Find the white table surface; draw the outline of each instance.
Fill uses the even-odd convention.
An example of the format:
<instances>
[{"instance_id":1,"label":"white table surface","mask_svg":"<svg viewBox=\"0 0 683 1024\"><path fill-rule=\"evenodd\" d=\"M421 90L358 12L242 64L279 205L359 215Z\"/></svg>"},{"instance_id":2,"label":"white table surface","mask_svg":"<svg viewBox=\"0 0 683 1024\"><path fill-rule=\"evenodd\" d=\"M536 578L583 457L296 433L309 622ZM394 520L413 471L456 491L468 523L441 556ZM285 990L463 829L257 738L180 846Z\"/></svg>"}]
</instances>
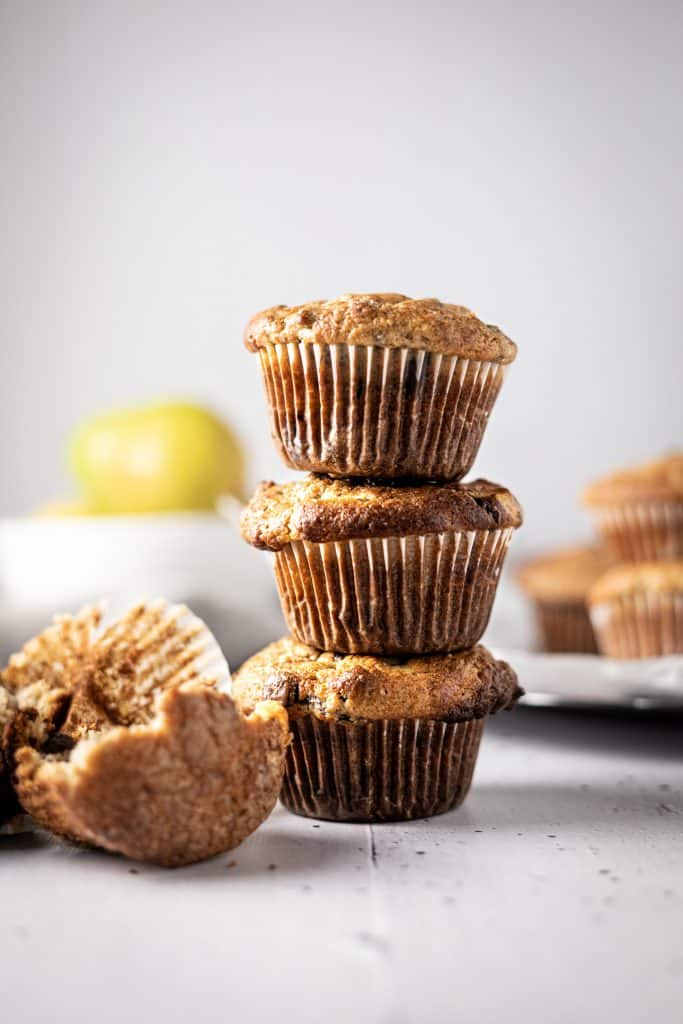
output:
<instances>
[{"instance_id":1,"label":"white table surface","mask_svg":"<svg viewBox=\"0 0 683 1024\"><path fill-rule=\"evenodd\" d=\"M237 850L202 865L174 871L155 869L102 854L54 845L34 835L0 840L0 1021L49 1021L96 1024L112 1021L182 1022L271 1021L323 1022L545 1022L680 1022L683 1018L683 723L641 718L630 720L519 710L489 723L470 797L461 809L431 821L373 827L314 823L277 808L267 823Z\"/></svg>"}]
</instances>

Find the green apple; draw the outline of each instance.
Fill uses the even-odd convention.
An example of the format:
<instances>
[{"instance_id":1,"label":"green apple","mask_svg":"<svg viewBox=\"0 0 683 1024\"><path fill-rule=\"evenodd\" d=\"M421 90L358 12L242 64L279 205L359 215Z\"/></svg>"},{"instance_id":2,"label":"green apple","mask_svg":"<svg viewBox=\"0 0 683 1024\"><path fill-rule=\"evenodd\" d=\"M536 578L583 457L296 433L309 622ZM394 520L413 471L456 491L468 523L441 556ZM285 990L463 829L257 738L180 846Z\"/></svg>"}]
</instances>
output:
<instances>
[{"instance_id":1,"label":"green apple","mask_svg":"<svg viewBox=\"0 0 683 1024\"><path fill-rule=\"evenodd\" d=\"M229 427L211 412L199 406L181 402L164 402L126 409L97 416L78 427L69 444L69 463L80 485L85 504L94 514L139 514L187 509L211 509L220 495L227 493L242 497L244 462L239 442Z\"/></svg>"},{"instance_id":2,"label":"green apple","mask_svg":"<svg viewBox=\"0 0 683 1024\"><path fill-rule=\"evenodd\" d=\"M40 517L62 517L81 516L90 514L90 510L85 502L81 498L63 497L48 500L33 511L33 515Z\"/></svg>"}]
</instances>

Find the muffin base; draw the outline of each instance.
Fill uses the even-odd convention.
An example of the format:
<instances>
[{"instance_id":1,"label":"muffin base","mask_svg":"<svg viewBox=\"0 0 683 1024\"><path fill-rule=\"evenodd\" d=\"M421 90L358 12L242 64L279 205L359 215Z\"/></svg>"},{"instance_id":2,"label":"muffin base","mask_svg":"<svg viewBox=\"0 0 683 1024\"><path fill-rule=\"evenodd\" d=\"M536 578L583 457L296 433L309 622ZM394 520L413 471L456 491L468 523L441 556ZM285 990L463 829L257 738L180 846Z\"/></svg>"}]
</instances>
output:
<instances>
[{"instance_id":1,"label":"muffin base","mask_svg":"<svg viewBox=\"0 0 683 1024\"><path fill-rule=\"evenodd\" d=\"M683 654L683 593L662 593L658 594L631 594L595 605L591 609L591 617L601 653L609 657L620 658L643 658Z\"/></svg>"},{"instance_id":2,"label":"muffin base","mask_svg":"<svg viewBox=\"0 0 683 1024\"><path fill-rule=\"evenodd\" d=\"M485 720L450 722L424 719L350 722L323 720L311 715L290 718L292 739L287 755L284 781L280 799L291 812L304 816L336 821L367 822L395 821L434 816L455 808L464 800L471 782Z\"/></svg>"},{"instance_id":3,"label":"muffin base","mask_svg":"<svg viewBox=\"0 0 683 1024\"><path fill-rule=\"evenodd\" d=\"M503 382L505 367L498 363L472 360L416 349L353 345L294 342L264 345L258 352L270 414L272 435L285 462L294 469L327 473L331 475L383 478L409 477L454 480L464 477L474 462L492 409Z\"/></svg>"},{"instance_id":4,"label":"muffin base","mask_svg":"<svg viewBox=\"0 0 683 1024\"><path fill-rule=\"evenodd\" d=\"M454 532L404 537L364 539L323 543L294 541L275 554L275 573L283 610L290 630L297 639L322 650L383 655L448 652L475 646L487 626L507 549L513 530Z\"/></svg>"},{"instance_id":5,"label":"muffin base","mask_svg":"<svg viewBox=\"0 0 683 1024\"><path fill-rule=\"evenodd\" d=\"M619 560L631 562L673 560L683 558L683 503L645 503L594 510L598 530L605 543Z\"/></svg>"},{"instance_id":6,"label":"muffin base","mask_svg":"<svg viewBox=\"0 0 683 1024\"><path fill-rule=\"evenodd\" d=\"M578 602L547 602L535 601L534 606L535 616L541 641L541 650L552 653L571 653L598 654L598 647L587 606Z\"/></svg>"}]
</instances>

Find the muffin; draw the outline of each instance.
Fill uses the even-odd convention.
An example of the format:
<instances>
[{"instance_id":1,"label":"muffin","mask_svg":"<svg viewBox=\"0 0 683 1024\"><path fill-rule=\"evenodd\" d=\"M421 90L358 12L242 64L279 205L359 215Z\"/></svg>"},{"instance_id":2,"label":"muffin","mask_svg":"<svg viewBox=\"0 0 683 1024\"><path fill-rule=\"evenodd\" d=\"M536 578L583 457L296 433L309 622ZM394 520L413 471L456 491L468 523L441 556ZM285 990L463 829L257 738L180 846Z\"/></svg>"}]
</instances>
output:
<instances>
[{"instance_id":1,"label":"muffin","mask_svg":"<svg viewBox=\"0 0 683 1024\"><path fill-rule=\"evenodd\" d=\"M75 616L57 616L51 626L25 644L0 674L0 686L12 696L2 735L2 752L20 803L38 825L61 837L140 860L169 867L193 863L235 847L270 814L281 787L289 733L286 713L278 702L258 704L247 718L226 691L230 682L229 668L208 628L185 608L160 601L136 606L106 628L100 628L100 609L87 607Z\"/></svg>"},{"instance_id":2,"label":"muffin","mask_svg":"<svg viewBox=\"0 0 683 1024\"><path fill-rule=\"evenodd\" d=\"M293 468L347 477L462 479L473 464L508 364L514 360L517 346L496 327L485 324L466 308L429 299L415 300L399 294L349 294L330 301L317 301L294 307L276 306L253 316L245 331L245 347L259 355L274 439L285 462Z\"/></svg>"},{"instance_id":3,"label":"muffin","mask_svg":"<svg viewBox=\"0 0 683 1024\"><path fill-rule=\"evenodd\" d=\"M592 584L614 563L604 549L592 546L582 546L563 549L532 560L523 565L518 575L518 582L531 601L533 606L542 650L555 653L574 653L597 654L598 649L586 602L587 594Z\"/></svg>"},{"instance_id":4,"label":"muffin","mask_svg":"<svg viewBox=\"0 0 683 1024\"><path fill-rule=\"evenodd\" d=\"M311 817L350 821L389 821L425 817L447 811L463 802L470 785L486 715L511 707L521 693L514 671L504 662L495 660L484 647L442 656L395 659L340 655L319 651L286 637L269 646L246 662L233 680L233 696L246 714L263 699L278 701L288 710L292 739L288 751L281 800L293 812Z\"/></svg>"},{"instance_id":5,"label":"muffin","mask_svg":"<svg viewBox=\"0 0 683 1024\"><path fill-rule=\"evenodd\" d=\"M253 546L275 552L275 573L285 618L296 639L320 649L347 653L396 654L445 652L474 646L486 628L510 537L523 520L521 506L508 490L490 482L412 484L360 482L313 475L284 484L262 483L241 517L242 536Z\"/></svg>"},{"instance_id":6,"label":"muffin","mask_svg":"<svg viewBox=\"0 0 683 1024\"><path fill-rule=\"evenodd\" d=\"M618 566L608 571L592 586L588 597L591 617L601 652L614 658L639 658L683 654L683 560L672 562L657 562Z\"/></svg>"},{"instance_id":7,"label":"muffin","mask_svg":"<svg viewBox=\"0 0 683 1024\"><path fill-rule=\"evenodd\" d=\"M674 560L683 557L683 453L674 453L662 459L619 472L595 482L583 494L584 503L592 514L602 537L621 561Z\"/></svg>"}]
</instances>

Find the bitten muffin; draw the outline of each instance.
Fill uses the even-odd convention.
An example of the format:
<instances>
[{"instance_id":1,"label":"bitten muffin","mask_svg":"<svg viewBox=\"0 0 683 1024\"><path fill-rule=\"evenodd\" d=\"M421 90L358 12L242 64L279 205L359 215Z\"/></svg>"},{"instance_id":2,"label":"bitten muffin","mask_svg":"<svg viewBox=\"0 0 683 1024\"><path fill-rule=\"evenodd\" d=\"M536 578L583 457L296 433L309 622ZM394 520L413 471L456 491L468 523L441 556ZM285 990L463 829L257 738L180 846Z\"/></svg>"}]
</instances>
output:
<instances>
[{"instance_id":1,"label":"bitten muffin","mask_svg":"<svg viewBox=\"0 0 683 1024\"><path fill-rule=\"evenodd\" d=\"M600 547L582 546L563 549L532 560L523 565L518 575L518 582L533 604L542 650L555 653L574 653L597 654L598 649L586 602L588 592L593 583L613 564L613 559Z\"/></svg>"},{"instance_id":2,"label":"bitten muffin","mask_svg":"<svg viewBox=\"0 0 683 1024\"><path fill-rule=\"evenodd\" d=\"M311 476L284 484L262 483L241 517L242 536L253 546L275 552L275 574L285 617L295 638L320 649L351 653L393 654L446 652L476 645L486 628L509 541L522 520L522 509L508 489L481 479L468 483L383 484Z\"/></svg>"},{"instance_id":3,"label":"bitten muffin","mask_svg":"<svg viewBox=\"0 0 683 1024\"><path fill-rule=\"evenodd\" d=\"M683 557L683 453L677 452L656 461L621 471L595 482L584 492L583 501L593 516L602 538L621 561L673 560Z\"/></svg>"},{"instance_id":4,"label":"bitten muffin","mask_svg":"<svg viewBox=\"0 0 683 1024\"><path fill-rule=\"evenodd\" d=\"M515 358L517 346L496 327L485 324L464 307L427 299L412 299L399 294L349 294L330 301L316 301L293 307L277 306L256 314L245 328L245 347L259 355L274 439L285 462L293 468L335 475L386 478L408 477L453 480L462 478L472 466L507 367Z\"/></svg>"},{"instance_id":5,"label":"bitten muffin","mask_svg":"<svg viewBox=\"0 0 683 1024\"><path fill-rule=\"evenodd\" d=\"M136 606L106 629L99 630L100 610L88 607L75 616L59 616L44 632L29 641L0 674L0 685L11 695L13 706L3 729L2 752L21 805L37 824L62 837L168 867L192 863L239 845L271 812L280 791L289 734L286 714L279 703L261 704L246 718L226 691L230 679L227 665L207 627L184 607L158 602Z\"/></svg>"},{"instance_id":6,"label":"bitten muffin","mask_svg":"<svg viewBox=\"0 0 683 1024\"><path fill-rule=\"evenodd\" d=\"M591 617L601 652L614 658L638 658L683 654L683 560L672 562L657 562L618 566L608 571L594 584L589 593L589 604Z\"/></svg>"},{"instance_id":7,"label":"bitten muffin","mask_svg":"<svg viewBox=\"0 0 683 1024\"><path fill-rule=\"evenodd\" d=\"M262 700L278 701L288 710L292 740L288 751L281 799L292 812L312 817L352 821L387 821L424 817L444 812L462 803L470 786L485 717L513 705L521 693L515 673L506 662L498 661L483 647L444 656L391 659L341 655L317 651L288 637L273 643L245 663L233 680L233 696L246 714Z\"/></svg>"}]
</instances>

